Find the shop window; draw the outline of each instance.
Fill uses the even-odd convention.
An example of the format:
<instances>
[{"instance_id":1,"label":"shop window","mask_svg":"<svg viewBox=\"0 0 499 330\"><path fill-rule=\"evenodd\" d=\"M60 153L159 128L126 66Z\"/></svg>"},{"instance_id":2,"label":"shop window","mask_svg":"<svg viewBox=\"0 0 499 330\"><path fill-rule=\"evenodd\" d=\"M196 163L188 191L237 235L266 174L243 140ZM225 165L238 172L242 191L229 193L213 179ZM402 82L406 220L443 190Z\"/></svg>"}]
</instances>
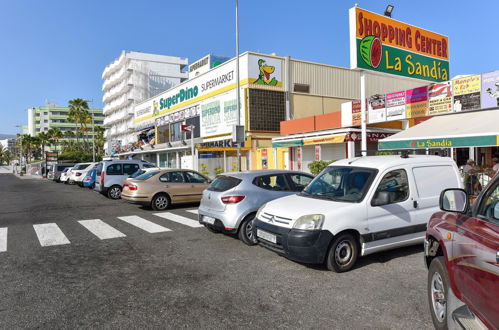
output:
<instances>
[{"instance_id":1,"label":"shop window","mask_svg":"<svg viewBox=\"0 0 499 330\"><path fill-rule=\"evenodd\" d=\"M170 130L171 134L170 137L170 141L174 142L175 141L181 141L182 139L182 134L181 127L182 123L181 122L177 122L170 125Z\"/></svg>"},{"instance_id":2,"label":"shop window","mask_svg":"<svg viewBox=\"0 0 499 330\"><path fill-rule=\"evenodd\" d=\"M194 125L194 138L196 138L200 137L200 117L198 116L196 117L190 118L186 120L186 125ZM186 133L186 139L190 139L191 137L191 133Z\"/></svg>"},{"instance_id":3,"label":"shop window","mask_svg":"<svg viewBox=\"0 0 499 330\"><path fill-rule=\"evenodd\" d=\"M169 125L165 125L163 126L159 126L158 129L158 139L157 143L166 143L170 141L170 134Z\"/></svg>"},{"instance_id":4,"label":"shop window","mask_svg":"<svg viewBox=\"0 0 499 330\"><path fill-rule=\"evenodd\" d=\"M306 93L310 93L310 85L306 84L294 84L294 86L293 91L295 92Z\"/></svg>"}]
</instances>

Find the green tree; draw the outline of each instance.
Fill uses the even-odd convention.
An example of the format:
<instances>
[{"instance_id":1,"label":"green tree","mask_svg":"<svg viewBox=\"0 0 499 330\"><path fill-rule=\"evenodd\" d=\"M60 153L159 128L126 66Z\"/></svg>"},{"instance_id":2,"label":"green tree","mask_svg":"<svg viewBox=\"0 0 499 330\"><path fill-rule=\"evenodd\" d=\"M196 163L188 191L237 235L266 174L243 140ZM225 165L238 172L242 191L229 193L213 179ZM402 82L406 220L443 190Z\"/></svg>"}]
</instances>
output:
<instances>
[{"instance_id":1,"label":"green tree","mask_svg":"<svg viewBox=\"0 0 499 330\"><path fill-rule=\"evenodd\" d=\"M50 144L51 142L50 136L49 134L44 132L41 132L37 134L37 136L38 142L41 148L40 149L42 158L44 158L45 146Z\"/></svg>"},{"instance_id":2,"label":"green tree","mask_svg":"<svg viewBox=\"0 0 499 330\"><path fill-rule=\"evenodd\" d=\"M104 128L100 126L95 126L94 130L95 132L95 140L96 154L103 156L104 154L104 144L106 140L104 136Z\"/></svg>"},{"instance_id":3,"label":"green tree","mask_svg":"<svg viewBox=\"0 0 499 330\"><path fill-rule=\"evenodd\" d=\"M24 155L25 160L28 162L31 160L33 148L35 147L35 138L28 134L21 134L23 135L18 135L19 146Z\"/></svg>"},{"instance_id":4,"label":"green tree","mask_svg":"<svg viewBox=\"0 0 499 330\"><path fill-rule=\"evenodd\" d=\"M47 133L50 138L51 144L54 144L55 146L55 151L57 151L57 147L59 143L59 141L63 138L63 134L61 130L58 128L52 128L48 130Z\"/></svg>"},{"instance_id":5,"label":"green tree","mask_svg":"<svg viewBox=\"0 0 499 330\"><path fill-rule=\"evenodd\" d=\"M68 116L68 121L72 122L80 126L76 134L77 138L77 145L79 145L79 137L83 136L84 132L88 131L88 127L87 125L91 120L88 103L85 99L77 98L69 101L68 104L69 109ZM84 143L87 150L88 150L88 141L84 138Z\"/></svg>"}]
</instances>

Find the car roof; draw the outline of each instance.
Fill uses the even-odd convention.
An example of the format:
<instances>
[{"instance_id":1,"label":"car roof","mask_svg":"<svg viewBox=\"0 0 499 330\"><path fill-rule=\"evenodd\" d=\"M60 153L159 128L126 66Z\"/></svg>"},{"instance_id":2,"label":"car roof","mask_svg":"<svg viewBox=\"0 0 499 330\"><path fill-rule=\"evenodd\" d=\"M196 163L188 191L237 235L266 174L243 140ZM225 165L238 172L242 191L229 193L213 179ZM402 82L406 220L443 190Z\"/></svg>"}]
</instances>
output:
<instances>
[{"instance_id":1,"label":"car roof","mask_svg":"<svg viewBox=\"0 0 499 330\"><path fill-rule=\"evenodd\" d=\"M349 166L373 168L381 170L395 166L400 166L410 164L432 164L439 165L446 164L451 165L455 163L451 157L444 157L432 155L410 155L406 158L404 158L399 155L389 155L387 156L368 156L344 159L332 163L328 166Z\"/></svg>"},{"instance_id":2,"label":"car roof","mask_svg":"<svg viewBox=\"0 0 499 330\"><path fill-rule=\"evenodd\" d=\"M285 174L287 173L292 174L304 174L311 175L310 173L306 173L298 171L284 170L274 170L270 169L272 170L254 170L238 172L229 172L223 173L220 175L233 176L231 177L243 178L254 177L266 175Z\"/></svg>"}]
</instances>

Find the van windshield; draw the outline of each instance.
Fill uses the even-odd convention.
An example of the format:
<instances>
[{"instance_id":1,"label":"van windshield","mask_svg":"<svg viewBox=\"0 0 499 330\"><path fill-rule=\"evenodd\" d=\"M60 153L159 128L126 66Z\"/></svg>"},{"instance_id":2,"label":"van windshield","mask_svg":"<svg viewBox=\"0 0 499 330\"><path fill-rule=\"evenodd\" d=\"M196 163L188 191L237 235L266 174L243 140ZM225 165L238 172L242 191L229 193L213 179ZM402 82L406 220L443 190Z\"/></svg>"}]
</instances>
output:
<instances>
[{"instance_id":1,"label":"van windshield","mask_svg":"<svg viewBox=\"0 0 499 330\"><path fill-rule=\"evenodd\" d=\"M367 168L345 166L331 166L322 171L304 190L301 195L309 197L328 199L336 201L347 202L361 202L369 189L378 170Z\"/></svg>"}]
</instances>

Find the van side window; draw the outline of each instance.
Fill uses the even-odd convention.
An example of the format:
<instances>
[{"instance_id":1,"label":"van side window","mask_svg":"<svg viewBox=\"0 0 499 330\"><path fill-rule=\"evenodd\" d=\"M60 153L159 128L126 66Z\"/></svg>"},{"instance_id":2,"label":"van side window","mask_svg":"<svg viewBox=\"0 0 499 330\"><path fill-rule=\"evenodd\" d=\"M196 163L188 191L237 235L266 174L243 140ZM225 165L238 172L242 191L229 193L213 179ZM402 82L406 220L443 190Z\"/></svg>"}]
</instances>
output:
<instances>
[{"instance_id":1,"label":"van side window","mask_svg":"<svg viewBox=\"0 0 499 330\"><path fill-rule=\"evenodd\" d=\"M409 187L408 178L405 170L400 169L398 170L391 171L385 174L378 186L374 195L373 199L377 199L380 192L389 192L389 204L398 203L406 200L409 196Z\"/></svg>"},{"instance_id":2,"label":"van side window","mask_svg":"<svg viewBox=\"0 0 499 330\"><path fill-rule=\"evenodd\" d=\"M494 185L496 186L491 186L485 194L481 201L481 203L478 209L477 216L480 219L495 223L499 223L499 181Z\"/></svg>"},{"instance_id":3,"label":"van side window","mask_svg":"<svg viewBox=\"0 0 499 330\"><path fill-rule=\"evenodd\" d=\"M112 164L107 167L106 172L107 175L122 175L122 165L120 164Z\"/></svg>"},{"instance_id":4,"label":"van side window","mask_svg":"<svg viewBox=\"0 0 499 330\"><path fill-rule=\"evenodd\" d=\"M137 164L123 164L123 170L124 174L130 175L134 173L139 169L139 165Z\"/></svg>"}]
</instances>

